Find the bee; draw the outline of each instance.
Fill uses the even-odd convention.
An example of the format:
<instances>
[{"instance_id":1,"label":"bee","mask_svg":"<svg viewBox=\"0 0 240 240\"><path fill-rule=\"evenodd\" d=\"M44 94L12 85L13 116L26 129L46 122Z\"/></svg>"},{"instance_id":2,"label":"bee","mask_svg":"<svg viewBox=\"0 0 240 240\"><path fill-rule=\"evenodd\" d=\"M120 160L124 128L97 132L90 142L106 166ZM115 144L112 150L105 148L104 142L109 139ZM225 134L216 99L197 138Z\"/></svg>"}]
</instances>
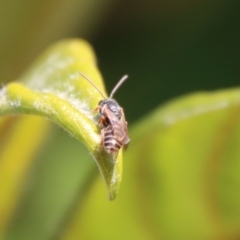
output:
<instances>
[{"instance_id":1,"label":"bee","mask_svg":"<svg viewBox=\"0 0 240 240\"><path fill-rule=\"evenodd\" d=\"M117 156L119 151L122 147L126 149L130 141L127 124L124 113L123 109L119 106L118 102L112 97L117 90L128 77L127 75L123 76L116 85L112 91L109 98L106 98L96 85L89 79L84 75L80 73L101 95L104 98L98 104L98 106L92 111L98 111L100 118L98 121L98 125L100 126L101 130L101 147L104 146L106 152L113 155Z\"/></svg>"}]
</instances>

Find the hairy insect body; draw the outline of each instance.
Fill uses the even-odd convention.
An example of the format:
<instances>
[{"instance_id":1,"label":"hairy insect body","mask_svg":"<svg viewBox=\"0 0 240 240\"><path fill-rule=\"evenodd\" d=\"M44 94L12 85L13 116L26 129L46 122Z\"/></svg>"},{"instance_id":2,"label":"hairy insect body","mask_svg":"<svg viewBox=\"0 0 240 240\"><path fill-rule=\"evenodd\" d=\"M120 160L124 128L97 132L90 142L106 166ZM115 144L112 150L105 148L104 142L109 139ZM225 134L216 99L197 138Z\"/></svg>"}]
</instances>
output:
<instances>
[{"instance_id":1,"label":"hairy insect body","mask_svg":"<svg viewBox=\"0 0 240 240\"><path fill-rule=\"evenodd\" d=\"M104 99L100 101L98 105L94 110L99 112L100 118L98 122L101 129L101 143L107 153L117 155L122 146L126 149L130 141L130 137L129 139L127 124L123 110L119 105L116 100L112 99L113 95L122 83L126 80L128 76L126 75L122 78L114 88L111 93L109 98L105 98L101 91L96 87L92 81L82 74L80 73L83 77L93 85L98 92L102 95Z\"/></svg>"},{"instance_id":2,"label":"hairy insect body","mask_svg":"<svg viewBox=\"0 0 240 240\"><path fill-rule=\"evenodd\" d=\"M107 153L111 154L115 154L117 155L122 146L126 149L130 141L127 128L127 123L124 115L123 110L114 99L107 99L99 102L98 109L101 117L99 121L100 126L102 126L101 134L102 142L103 145Z\"/></svg>"}]
</instances>

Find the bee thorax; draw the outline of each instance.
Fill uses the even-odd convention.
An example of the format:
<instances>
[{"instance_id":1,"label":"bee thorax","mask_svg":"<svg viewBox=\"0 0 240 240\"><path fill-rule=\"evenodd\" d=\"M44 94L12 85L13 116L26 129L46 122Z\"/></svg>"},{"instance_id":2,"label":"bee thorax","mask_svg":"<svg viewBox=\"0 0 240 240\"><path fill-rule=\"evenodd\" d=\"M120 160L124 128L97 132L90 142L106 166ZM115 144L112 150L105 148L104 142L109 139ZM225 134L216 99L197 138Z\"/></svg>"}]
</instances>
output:
<instances>
[{"instance_id":1,"label":"bee thorax","mask_svg":"<svg viewBox=\"0 0 240 240\"><path fill-rule=\"evenodd\" d=\"M120 108L118 103L113 99L105 99L101 101L100 100L99 104L102 108L101 114L104 114L105 108L109 109L118 119L121 119L122 115L121 112L121 108Z\"/></svg>"}]
</instances>

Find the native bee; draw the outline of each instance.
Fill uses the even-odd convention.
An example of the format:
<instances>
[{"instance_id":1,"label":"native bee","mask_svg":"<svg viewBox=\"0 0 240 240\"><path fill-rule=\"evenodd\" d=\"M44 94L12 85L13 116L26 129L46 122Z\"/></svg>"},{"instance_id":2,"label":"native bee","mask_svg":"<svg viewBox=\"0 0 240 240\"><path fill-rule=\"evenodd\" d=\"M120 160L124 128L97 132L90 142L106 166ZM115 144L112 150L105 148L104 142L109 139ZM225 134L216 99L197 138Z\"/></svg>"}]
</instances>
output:
<instances>
[{"instance_id":1,"label":"native bee","mask_svg":"<svg viewBox=\"0 0 240 240\"><path fill-rule=\"evenodd\" d=\"M88 78L80 72L80 74L102 95L103 99L99 102L97 107L92 111L98 111L100 116L98 123L101 129L101 146L103 146L108 154L113 154L117 156L119 151L122 146L126 149L130 141L127 124L123 110L119 105L116 100L112 99L114 94L121 85L128 77L127 75L123 76L116 85L112 91L109 98L106 98L96 85Z\"/></svg>"}]
</instances>

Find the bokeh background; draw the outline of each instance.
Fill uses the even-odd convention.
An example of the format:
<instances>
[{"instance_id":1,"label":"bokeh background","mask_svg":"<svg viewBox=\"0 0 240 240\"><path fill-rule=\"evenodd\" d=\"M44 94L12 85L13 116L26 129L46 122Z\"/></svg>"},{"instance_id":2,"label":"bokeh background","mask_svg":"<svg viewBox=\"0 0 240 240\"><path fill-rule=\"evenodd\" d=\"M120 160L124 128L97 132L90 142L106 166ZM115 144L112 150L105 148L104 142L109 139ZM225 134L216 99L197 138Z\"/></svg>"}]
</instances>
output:
<instances>
[{"instance_id":1,"label":"bokeh background","mask_svg":"<svg viewBox=\"0 0 240 240\"><path fill-rule=\"evenodd\" d=\"M158 0L124 1L102 0L97 2L93 1L74 0L68 1L24 1L3 1L1 3L1 34L0 38L1 68L1 82L15 80L39 54L50 44L60 39L76 37L84 38L90 41L95 49L100 69L102 72L109 92L120 77L125 74L129 74L130 78L125 87L117 93L117 98L124 107L130 122L135 120L163 102L174 97L194 91L209 90L230 87L238 85L239 67L239 40L240 36L239 23L239 13L240 5L238 1L214 0L174 1Z\"/></svg>"},{"instance_id":2,"label":"bokeh background","mask_svg":"<svg viewBox=\"0 0 240 240\"><path fill-rule=\"evenodd\" d=\"M173 0L69 0L35 1L27 0L14 1L2 0L0 6L0 79L2 86L8 82L18 79L38 55L47 47L57 41L66 38L83 38L89 41L93 46L97 55L99 68L103 75L108 93L124 74L129 74L129 79L119 90L115 96L124 108L130 127L140 119L146 116L154 109L169 100L188 93L239 86L240 66L239 68L240 43L240 2L236 0L195 0L191 1L183 0L179 1ZM76 193L80 183L88 186L99 174L93 162L84 166L83 162L91 161L88 153L80 144L57 127L51 126L51 132L42 147L38 152L37 159L28 178L28 182L24 188L19 207L10 227L8 239L47 239L52 233L54 228L60 224L57 220L65 214L56 210L51 216L53 220L43 232L42 227L46 220L46 215L41 216L40 212L54 211L52 206L67 209ZM58 192L69 192L66 198L59 206L55 200L64 196ZM39 219L37 223L33 224L32 219ZM64 178L65 174L72 176Z\"/></svg>"},{"instance_id":3,"label":"bokeh background","mask_svg":"<svg viewBox=\"0 0 240 240\"><path fill-rule=\"evenodd\" d=\"M93 39L93 43L98 55L100 67L107 81L113 81L127 71L131 77L125 90L119 91L119 97L131 120L136 119L161 103L167 100L180 95L195 91L210 90L235 86L239 84L239 48L238 44L240 35L238 26L239 22L239 3L235 1L193 1L121 1L113 10L106 20L100 34ZM129 101L129 97L124 98L125 94L134 93L134 101Z\"/></svg>"}]
</instances>

